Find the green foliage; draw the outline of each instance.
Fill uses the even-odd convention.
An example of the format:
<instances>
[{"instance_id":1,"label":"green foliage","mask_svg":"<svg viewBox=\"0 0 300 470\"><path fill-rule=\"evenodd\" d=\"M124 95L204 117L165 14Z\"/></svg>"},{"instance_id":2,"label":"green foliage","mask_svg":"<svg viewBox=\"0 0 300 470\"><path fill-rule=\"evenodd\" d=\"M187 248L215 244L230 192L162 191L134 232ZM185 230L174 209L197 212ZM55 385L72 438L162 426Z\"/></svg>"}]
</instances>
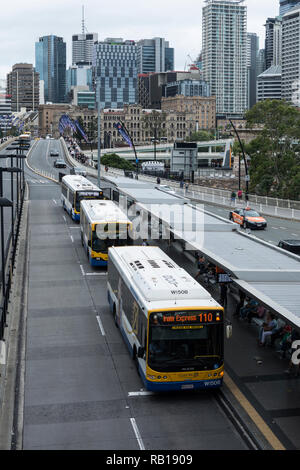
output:
<instances>
[{"instance_id":1,"label":"green foliage","mask_svg":"<svg viewBox=\"0 0 300 470\"><path fill-rule=\"evenodd\" d=\"M300 181L300 113L297 108L283 101L275 100L266 100L255 105L246 114L247 123L248 127L255 128L262 128L258 137L245 146L245 151L251 157L250 176L251 174L250 191L257 194L281 198L300 199L300 190L299 192Z\"/></svg>"},{"instance_id":2,"label":"green foliage","mask_svg":"<svg viewBox=\"0 0 300 470\"><path fill-rule=\"evenodd\" d=\"M187 139L187 141L194 142L204 142L214 140L215 135L211 133L203 130L201 130L197 132L193 132Z\"/></svg>"},{"instance_id":3,"label":"green foliage","mask_svg":"<svg viewBox=\"0 0 300 470\"><path fill-rule=\"evenodd\" d=\"M101 158L101 164L110 167L121 169L133 171L135 168L135 166L123 158L122 158L118 155L114 153L115 154L107 154L102 157Z\"/></svg>"}]
</instances>

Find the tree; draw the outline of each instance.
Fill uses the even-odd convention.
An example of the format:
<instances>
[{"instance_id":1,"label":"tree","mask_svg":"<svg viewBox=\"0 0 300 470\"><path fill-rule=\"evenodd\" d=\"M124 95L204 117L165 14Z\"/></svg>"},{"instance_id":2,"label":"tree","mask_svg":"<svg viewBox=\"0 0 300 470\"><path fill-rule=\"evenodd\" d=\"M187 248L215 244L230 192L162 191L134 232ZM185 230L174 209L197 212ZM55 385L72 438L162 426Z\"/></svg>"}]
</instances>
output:
<instances>
[{"instance_id":1,"label":"tree","mask_svg":"<svg viewBox=\"0 0 300 470\"><path fill-rule=\"evenodd\" d=\"M283 198L288 198L299 199L299 190L297 193L298 181L298 176L300 172L300 113L298 109L291 105L283 101L277 100L266 100L255 105L246 114L247 124L249 128L259 127L261 131L259 136L246 146L246 151L251 157L250 175L251 175L250 191L254 191L259 194Z\"/></svg>"},{"instance_id":2,"label":"tree","mask_svg":"<svg viewBox=\"0 0 300 470\"><path fill-rule=\"evenodd\" d=\"M105 154L105 155L101 157L101 163L105 166L116 168L133 171L135 168L132 164L123 158L116 154Z\"/></svg>"},{"instance_id":3,"label":"tree","mask_svg":"<svg viewBox=\"0 0 300 470\"><path fill-rule=\"evenodd\" d=\"M193 132L187 139L187 141L192 142L202 142L214 140L214 135L211 133L203 130L199 130L201 131Z\"/></svg>"}]
</instances>

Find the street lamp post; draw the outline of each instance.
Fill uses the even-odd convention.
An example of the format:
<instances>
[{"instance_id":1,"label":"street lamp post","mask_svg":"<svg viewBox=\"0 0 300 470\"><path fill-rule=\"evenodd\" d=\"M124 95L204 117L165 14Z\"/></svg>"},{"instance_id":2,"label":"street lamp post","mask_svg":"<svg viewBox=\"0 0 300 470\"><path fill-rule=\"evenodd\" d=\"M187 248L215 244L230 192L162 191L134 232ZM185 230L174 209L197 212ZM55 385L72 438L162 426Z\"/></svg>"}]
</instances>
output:
<instances>
[{"instance_id":1,"label":"street lamp post","mask_svg":"<svg viewBox=\"0 0 300 470\"><path fill-rule=\"evenodd\" d=\"M97 126L98 140L97 139L98 145L97 144L98 153L98 160L97 158L98 164L97 172L98 182L98 186L100 189L100 180L101 172L100 174L101 154L101 112L100 93L100 81L98 78L97 83L97 103L98 119L97 123L98 127Z\"/></svg>"}]
</instances>

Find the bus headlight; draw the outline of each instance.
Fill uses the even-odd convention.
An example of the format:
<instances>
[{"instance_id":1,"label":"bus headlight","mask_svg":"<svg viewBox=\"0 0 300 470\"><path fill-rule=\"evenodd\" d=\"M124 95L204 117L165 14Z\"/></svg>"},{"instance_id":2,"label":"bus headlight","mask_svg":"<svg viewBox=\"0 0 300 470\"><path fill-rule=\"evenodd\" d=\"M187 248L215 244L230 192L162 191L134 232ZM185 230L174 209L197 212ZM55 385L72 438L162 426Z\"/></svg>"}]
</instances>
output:
<instances>
[{"instance_id":1,"label":"bus headlight","mask_svg":"<svg viewBox=\"0 0 300 470\"><path fill-rule=\"evenodd\" d=\"M219 374L220 377L223 377L224 373L224 371L221 371Z\"/></svg>"}]
</instances>

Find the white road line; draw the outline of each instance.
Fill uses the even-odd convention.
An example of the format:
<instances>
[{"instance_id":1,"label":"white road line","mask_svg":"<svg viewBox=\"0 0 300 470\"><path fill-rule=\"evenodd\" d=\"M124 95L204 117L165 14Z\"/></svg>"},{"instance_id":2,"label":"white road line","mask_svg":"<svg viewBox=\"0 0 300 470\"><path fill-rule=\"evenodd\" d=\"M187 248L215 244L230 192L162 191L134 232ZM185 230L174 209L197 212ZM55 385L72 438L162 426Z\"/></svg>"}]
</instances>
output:
<instances>
[{"instance_id":1,"label":"white road line","mask_svg":"<svg viewBox=\"0 0 300 470\"><path fill-rule=\"evenodd\" d=\"M57 201L56 203L55 199L53 199L54 204L58 205L57 204Z\"/></svg>"},{"instance_id":2,"label":"white road line","mask_svg":"<svg viewBox=\"0 0 300 470\"><path fill-rule=\"evenodd\" d=\"M102 322L100 318L100 316L96 316L97 321L101 332L104 337L105 335L105 333Z\"/></svg>"},{"instance_id":3,"label":"white road line","mask_svg":"<svg viewBox=\"0 0 300 470\"><path fill-rule=\"evenodd\" d=\"M271 227L272 229L277 230L280 228L278 227Z\"/></svg>"},{"instance_id":4,"label":"white road line","mask_svg":"<svg viewBox=\"0 0 300 470\"><path fill-rule=\"evenodd\" d=\"M107 276L107 273L85 273L85 276Z\"/></svg>"},{"instance_id":5,"label":"white road line","mask_svg":"<svg viewBox=\"0 0 300 470\"><path fill-rule=\"evenodd\" d=\"M297 237L300 235L298 234L293 233L290 235Z\"/></svg>"},{"instance_id":6,"label":"white road line","mask_svg":"<svg viewBox=\"0 0 300 470\"><path fill-rule=\"evenodd\" d=\"M154 392L148 391L139 391L137 392L128 392L128 396L130 397L141 396L149 396L154 395Z\"/></svg>"},{"instance_id":7,"label":"white road line","mask_svg":"<svg viewBox=\"0 0 300 470\"><path fill-rule=\"evenodd\" d=\"M80 265L80 268L83 276L85 276L85 272L83 267L84 266Z\"/></svg>"},{"instance_id":8,"label":"white road line","mask_svg":"<svg viewBox=\"0 0 300 470\"><path fill-rule=\"evenodd\" d=\"M62 216L65 222L66 222L66 217L64 215Z\"/></svg>"},{"instance_id":9,"label":"white road line","mask_svg":"<svg viewBox=\"0 0 300 470\"><path fill-rule=\"evenodd\" d=\"M73 244L74 242L74 240L72 235L70 235L70 237Z\"/></svg>"},{"instance_id":10,"label":"white road line","mask_svg":"<svg viewBox=\"0 0 300 470\"><path fill-rule=\"evenodd\" d=\"M284 230L288 230L287 229L286 227L280 227L280 229Z\"/></svg>"},{"instance_id":11,"label":"white road line","mask_svg":"<svg viewBox=\"0 0 300 470\"><path fill-rule=\"evenodd\" d=\"M138 428L136 422L135 418L130 418L130 421L132 426L137 440L140 448L140 450L145 450L145 447L142 439Z\"/></svg>"}]
</instances>

